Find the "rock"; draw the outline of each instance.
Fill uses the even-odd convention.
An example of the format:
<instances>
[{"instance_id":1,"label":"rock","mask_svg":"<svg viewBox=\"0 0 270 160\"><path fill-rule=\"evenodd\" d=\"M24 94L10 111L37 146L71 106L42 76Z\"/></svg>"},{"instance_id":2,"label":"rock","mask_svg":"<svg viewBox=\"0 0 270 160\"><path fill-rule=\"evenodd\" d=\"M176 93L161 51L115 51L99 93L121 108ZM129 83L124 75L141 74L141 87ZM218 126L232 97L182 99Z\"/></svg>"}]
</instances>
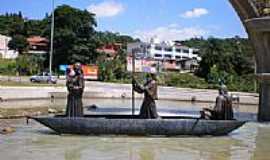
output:
<instances>
[{"instance_id":1,"label":"rock","mask_svg":"<svg viewBox=\"0 0 270 160\"><path fill-rule=\"evenodd\" d=\"M191 102L195 102L196 100L196 96L192 96L191 98Z\"/></svg>"},{"instance_id":2,"label":"rock","mask_svg":"<svg viewBox=\"0 0 270 160\"><path fill-rule=\"evenodd\" d=\"M51 103L55 103L55 99L54 95L51 95Z\"/></svg>"},{"instance_id":3,"label":"rock","mask_svg":"<svg viewBox=\"0 0 270 160\"><path fill-rule=\"evenodd\" d=\"M98 109L98 106L94 104L93 105L87 106L87 110L93 110Z\"/></svg>"},{"instance_id":4,"label":"rock","mask_svg":"<svg viewBox=\"0 0 270 160\"><path fill-rule=\"evenodd\" d=\"M48 113L57 113L57 110L55 109L49 108L48 111Z\"/></svg>"},{"instance_id":5,"label":"rock","mask_svg":"<svg viewBox=\"0 0 270 160\"><path fill-rule=\"evenodd\" d=\"M16 129L11 127L6 127L2 129L1 133L4 134L10 134L16 131Z\"/></svg>"},{"instance_id":6,"label":"rock","mask_svg":"<svg viewBox=\"0 0 270 160\"><path fill-rule=\"evenodd\" d=\"M121 98L124 98L122 99L126 98L126 93L125 92L121 94Z\"/></svg>"}]
</instances>

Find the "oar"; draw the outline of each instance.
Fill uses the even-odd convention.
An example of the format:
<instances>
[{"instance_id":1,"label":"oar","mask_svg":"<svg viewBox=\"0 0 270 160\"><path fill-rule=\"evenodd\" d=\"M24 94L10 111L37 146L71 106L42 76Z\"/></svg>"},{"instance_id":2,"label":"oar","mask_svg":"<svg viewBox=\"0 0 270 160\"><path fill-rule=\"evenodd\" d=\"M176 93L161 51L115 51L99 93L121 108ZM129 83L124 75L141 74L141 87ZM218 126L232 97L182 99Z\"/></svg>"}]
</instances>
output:
<instances>
[{"instance_id":1,"label":"oar","mask_svg":"<svg viewBox=\"0 0 270 160\"><path fill-rule=\"evenodd\" d=\"M134 71L135 67L135 53L136 52L132 51L132 82L134 81L134 77L135 69ZM136 114L135 113L135 94L133 86L133 82L132 85L132 115Z\"/></svg>"},{"instance_id":2,"label":"oar","mask_svg":"<svg viewBox=\"0 0 270 160\"><path fill-rule=\"evenodd\" d=\"M191 129L191 132L193 132L193 131L197 125L200 119L201 118L197 118Z\"/></svg>"}]
</instances>

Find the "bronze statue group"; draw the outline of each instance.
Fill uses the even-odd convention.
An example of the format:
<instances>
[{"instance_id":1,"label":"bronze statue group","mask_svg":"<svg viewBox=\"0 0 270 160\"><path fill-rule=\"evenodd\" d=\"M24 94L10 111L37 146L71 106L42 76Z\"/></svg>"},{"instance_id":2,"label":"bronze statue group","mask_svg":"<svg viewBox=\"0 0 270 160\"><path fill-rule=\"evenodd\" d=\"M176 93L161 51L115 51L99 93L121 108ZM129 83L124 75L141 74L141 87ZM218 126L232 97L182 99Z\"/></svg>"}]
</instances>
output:
<instances>
[{"instance_id":1,"label":"bronze statue group","mask_svg":"<svg viewBox=\"0 0 270 160\"><path fill-rule=\"evenodd\" d=\"M83 107L82 98L85 85L84 80L83 71L80 63L75 63L72 67L67 69L66 76L66 84L68 92L67 102L66 117L83 117ZM144 94L144 98L140 110L139 117L142 119L154 119L159 118L157 111L155 100L159 99L157 95L158 85L157 78L155 73L151 73L147 75L145 84L141 85L135 80L132 81L132 85L134 89L137 93ZM205 108L200 113L202 119L219 120L232 120L233 118L232 97L228 93L227 87L222 84L219 90L219 94L216 99L216 103L213 109Z\"/></svg>"}]
</instances>

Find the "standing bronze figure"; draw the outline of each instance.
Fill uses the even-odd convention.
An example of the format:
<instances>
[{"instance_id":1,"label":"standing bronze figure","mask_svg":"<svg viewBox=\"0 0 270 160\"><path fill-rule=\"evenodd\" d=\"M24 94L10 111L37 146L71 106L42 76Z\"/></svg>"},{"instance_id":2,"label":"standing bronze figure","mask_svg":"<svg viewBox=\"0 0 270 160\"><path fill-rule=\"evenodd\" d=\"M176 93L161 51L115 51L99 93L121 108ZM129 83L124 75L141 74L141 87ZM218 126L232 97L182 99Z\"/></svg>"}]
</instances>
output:
<instances>
[{"instance_id":1,"label":"standing bronze figure","mask_svg":"<svg viewBox=\"0 0 270 160\"><path fill-rule=\"evenodd\" d=\"M150 77L148 74L146 83L142 86L139 84L138 84L134 79L132 83L135 91L141 94L144 93L144 97L142 105L140 109L140 115L139 113L140 118L148 119L152 119L157 118L159 117L157 112L155 100L159 99L158 98L157 93L157 82L156 75L152 73Z\"/></svg>"},{"instance_id":2,"label":"standing bronze figure","mask_svg":"<svg viewBox=\"0 0 270 160\"><path fill-rule=\"evenodd\" d=\"M203 118L207 119L220 120L232 120L233 118L233 112L232 101L232 97L228 95L228 91L226 86L224 85L222 85L219 90L219 94L216 99L216 103L214 108L213 110L206 108L205 107L201 113L202 117ZM208 114L209 113L211 114Z\"/></svg>"},{"instance_id":3,"label":"standing bronze figure","mask_svg":"<svg viewBox=\"0 0 270 160\"><path fill-rule=\"evenodd\" d=\"M72 68L69 68L67 71L67 77L66 84L68 91L67 104L66 115L69 117L79 117L83 116L83 108L82 97L85 85L84 82L83 71L82 73L81 64L79 63L75 63L72 70Z\"/></svg>"}]
</instances>

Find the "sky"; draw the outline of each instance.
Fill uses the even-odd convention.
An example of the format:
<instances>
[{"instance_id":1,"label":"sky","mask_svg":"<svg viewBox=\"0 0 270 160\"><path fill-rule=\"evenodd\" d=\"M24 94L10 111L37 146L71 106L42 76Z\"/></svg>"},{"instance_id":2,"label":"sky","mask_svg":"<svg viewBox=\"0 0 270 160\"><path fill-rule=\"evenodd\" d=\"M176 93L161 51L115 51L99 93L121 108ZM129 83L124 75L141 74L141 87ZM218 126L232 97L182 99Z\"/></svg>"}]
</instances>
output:
<instances>
[{"instance_id":1,"label":"sky","mask_svg":"<svg viewBox=\"0 0 270 160\"><path fill-rule=\"evenodd\" d=\"M159 38L161 40L184 40L195 37L202 37L207 38L211 36L215 37L224 38L233 37L237 35L241 37L248 37L237 15L230 4L228 0L55 0L55 6L66 4L76 8L85 9L90 12L95 13L98 25L97 30L117 32L135 37L147 41L153 37ZM33 19L40 19L44 17L46 13L51 13L52 7L52 0L1 0L0 10L0 14L15 12L21 11L26 18Z\"/></svg>"}]
</instances>

